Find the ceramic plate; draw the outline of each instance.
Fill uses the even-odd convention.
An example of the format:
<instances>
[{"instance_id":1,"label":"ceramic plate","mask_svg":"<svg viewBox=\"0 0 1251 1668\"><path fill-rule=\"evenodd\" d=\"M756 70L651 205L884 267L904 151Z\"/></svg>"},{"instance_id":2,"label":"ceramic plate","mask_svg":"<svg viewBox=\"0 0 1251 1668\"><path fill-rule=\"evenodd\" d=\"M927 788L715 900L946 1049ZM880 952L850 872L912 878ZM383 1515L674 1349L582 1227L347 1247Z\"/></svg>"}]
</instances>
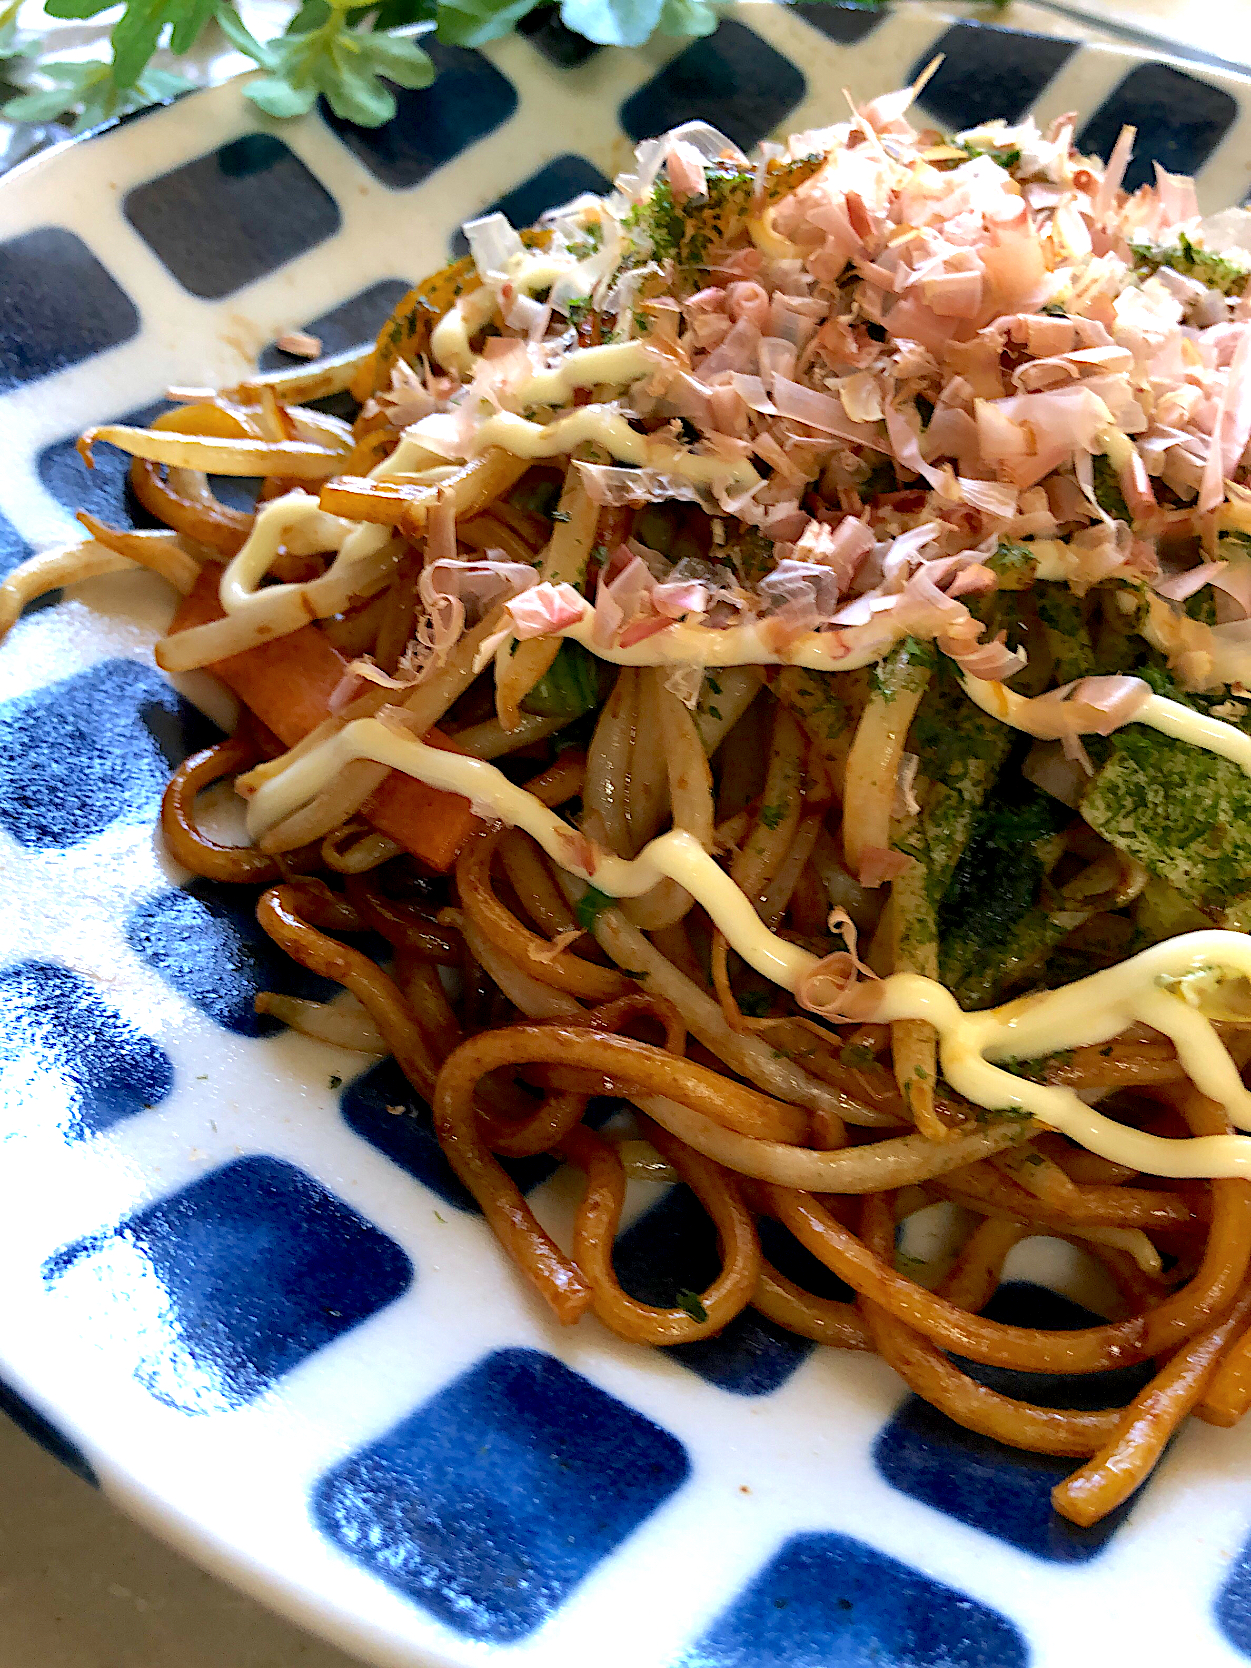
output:
<instances>
[{"instance_id":1,"label":"ceramic plate","mask_svg":"<svg viewBox=\"0 0 1251 1668\"><path fill-rule=\"evenodd\" d=\"M1146 1490L1110 1521L1083 1533L1051 1515L1048 1490L1066 1467L967 1435L909 1395L877 1358L822 1352L748 1312L714 1341L649 1355L586 1322L561 1332L519 1286L445 1162L395 1067L274 1031L252 1011L258 988L309 989L253 926L249 896L185 877L164 857L152 823L168 768L231 718L194 677L173 689L149 659L172 605L159 583L137 574L93 582L26 616L0 654L0 1230L0 1354L6 1405L118 1501L213 1569L375 1663L733 1666L854 1664L1066 1668L1077 1662L1239 1661L1251 1655L1251 1431L1188 1426ZM591 48L550 21L478 53L434 47L440 77L378 133L345 128L323 112L294 125L267 124L230 84L47 155L0 183L0 569L69 535L76 507L130 521L121 456L103 447L89 476L72 447L81 426L153 411L167 385L235 381L284 329L307 327L334 350L370 336L408 283L445 260L461 220L494 204L521 223L622 168L636 139L699 115L742 143L839 118L844 86L861 98L899 84L942 49L924 104L936 126L1086 110L1080 145L1105 152L1124 121L1140 129L1131 187L1160 163L1198 176L1207 208L1242 199L1251 180L1251 84L1214 71L899 9L887 15L802 4L740 8L712 39L628 53ZM683 1191L635 1190L618 1257L626 1283L653 1301L704 1283L714 1247ZM1055 1241L1020 1248L994 1313L1033 1325L1078 1325L1101 1300ZM566 1178L532 1163L522 1178L542 1219L559 1232L572 1204ZM1123 1374L1100 1387L1108 1406L1128 1394Z\"/></svg>"}]
</instances>

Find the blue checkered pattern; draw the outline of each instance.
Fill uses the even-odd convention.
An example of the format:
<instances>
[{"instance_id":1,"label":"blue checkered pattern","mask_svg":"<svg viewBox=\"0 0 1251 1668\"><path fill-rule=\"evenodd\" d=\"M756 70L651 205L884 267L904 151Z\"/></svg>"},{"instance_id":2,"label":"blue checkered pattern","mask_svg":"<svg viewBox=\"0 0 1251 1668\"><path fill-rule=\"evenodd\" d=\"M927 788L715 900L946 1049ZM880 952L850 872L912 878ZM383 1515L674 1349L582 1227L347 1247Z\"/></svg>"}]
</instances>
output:
<instances>
[{"instance_id":1,"label":"blue checkered pattern","mask_svg":"<svg viewBox=\"0 0 1251 1668\"><path fill-rule=\"evenodd\" d=\"M71 609L25 621L5 654L30 652L30 678L0 687L0 853L34 866L47 893L37 926L0 958L0 1143L47 1137L68 1154L101 1156L93 1215L39 1247L41 1326L83 1332L115 1397L133 1394L149 1419L265 1418L308 1454L261 1477L256 1509L276 1510L304 1565L276 1579L351 1592L326 1606L382 1613L418 1656L481 1663L483 1647L552 1636L570 1660L603 1657L603 1614L632 1666L1021 1668L1079 1595L1073 1574L1141 1531L1136 1502L1088 1533L1055 1518L1048 1491L1066 1467L969 1436L862 1360L835 1359L749 1310L717 1336L645 1359L610 1347L590 1321L571 1339L545 1322L504 1266L399 1068L299 1045L254 1011L262 989L325 999L331 988L278 954L254 923L255 892L181 877L156 861L147 836L169 768L216 733L124 640L86 648ZM86 470L73 438L85 423L153 416L166 380L231 380L246 359L289 365L276 338L303 327L336 352L372 336L414 277L463 248L458 221L495 207L522 223L581 191L602 189L636 138L698 116L749 146L778 128L838 119L842 85L862 97L898 83L943 52L922 104L937 127L1064 110L1072 76L1100 89L1079 142L1105 154L1125 121L1141 133L1130 186L1161 164L1195 172L1212 205L1240 193L1251 120L1242 87L1228 77L921 11L884 13L803 2L742 10L705 41L661 43L633 56L589 45L545 9L484 53L435 45L439 76L430 90L401 92L394 122L366 133L321 112L270 134L229 87L95 141L117 190L88 205L14 181L0 245L0 574L87 507L118 526L150 525L110 447ZM622 1286L641 1301L668 1305L716 1275L716 1234L689 1191L673 1187L627 1225L614 1254ZM1251 1550L1230 1564L1210 1615L1195 1599L1189 1621L1251 1657ZM1018 1282L995 1298L997 1319L1062 1328L1094 1319L1050 1290ZM851 1295L781 1230L765 1224L766 1256L784 1273L831 1299ZM86 884L92 856L118 875L89 933L63 923L65 889ZM0 1403L83 1470L93 1463L20 1393L0 1382ZM980 1381L1046 1405L1073 1405L1073 1388L963 1364ZM537 1206L559 1210L550 1160L509 1165ZM795 1497L794 1522L738 1517L772 1486ZM1079 1392L1118 1406L1143 1379L1131 1371ZM318 1378L298 1437L281 1413ZM250 503L243 483L220 483L234 503ZM705 1539L717 1554L687 1579Z\"/></svg>"}]
</instances>

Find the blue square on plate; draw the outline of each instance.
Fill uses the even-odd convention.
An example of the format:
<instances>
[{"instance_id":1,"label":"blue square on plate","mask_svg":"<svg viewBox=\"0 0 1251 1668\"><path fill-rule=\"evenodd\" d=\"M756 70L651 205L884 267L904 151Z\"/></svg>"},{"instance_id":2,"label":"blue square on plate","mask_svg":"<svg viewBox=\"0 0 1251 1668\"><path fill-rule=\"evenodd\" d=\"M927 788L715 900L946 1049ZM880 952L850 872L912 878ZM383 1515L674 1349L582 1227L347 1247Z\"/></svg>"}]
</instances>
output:
<instances>
[{"instance_id":1,"label":"blue square on plate","mask_svg":"<svg viewBox=\"0 0 1251 1668\"><path fill-rule=\"evenodd\" d=\"M268 1036L285 1029L279 1020L255 1011L254 998L265 989L319 1001L330 1000L342 987L301 967L269 938L256 920L256 907L262 888L195 879L183 887L164 890L139 903L125 924L129 946L177 991L214 1022L237 1034L252 1037Z\"/></svg>"},{"instance_id":2,"label":"blue square on plate","mask_svg":"<svg viewBox=\"0 0 1251 1668\"><path fill-rule=\"evenodd\" d=\"M683 1290L698 1294L713 1282L721 1266L715 1227L689 1187L674 1186L622 1234L613 1251L613 1266L624 1291L636 1300L660 1307L675 1307ZM709 1339L666 1347L665 1354L710 1383L740 1396L767 1395L781 1386L816 1347L814 1343L783 1328L749 1306ZM850 1297L850 1293L776 1223L766 1219L759 1224L766 1257L782 1272L822 1296Z\"/></svg>"},{"instance_id":3,"label":"blue square on plate","mask_svg":"<svg viewBox=\"0 0 1251 1668\"><path fill-rule=\"evenodd\" d=\"M518 95L511 82L479 53L427 39L422 42L436 66L436 80L426 89L393 89L398 105L396 117L378 129L362 129L334 115L323 98L320 108L324 120L383 186L401 190L418 184L504 123L517 109Z\"/></svg>"},{"instance_id":4,"label":"blue square on plate","mask_svg":"<svg viewBox=\"0 0 1251 1668\"><path fill-rule=\"evenodd\" d=\"M807 85L802 71L750 29L732 19L723 21L715 34L692 43L622 104L619 115L622 127L635 140L652 137L690 119L704 119L724 133L746 151L767 135L803 99Z\"/></svg>"},{"instance_id":5,"label":"blue square on plate","mask_svg":"<svg viewBox=\"0 0 1251 1668\"><path fill-rule=\"evenodd\" d=\"M943 62L920 94L920 105L954 133L999 116L1013 123L1023 117L1079 46L1076 41L969 22L954 23L939 40L921 54L903 80L914 81L937 54L945 54Z\"/></svg>"},{"instance_id":6,"label":"blue square on plate","mask_svg":"<svg viewBox=\"0 0 1251 1668\"><path fill-rule=\"evenodd\" d=\"M451 1168L437 1140L429 1107L421 1100L394 1060L388 1057L345 1087L340 1098L341 1112L348 1126L453 1208L478 1214L479 1206ZM530 1158L501 1160L502 1166L525 1193L549 1178L558 1167L558 1161L544 1155Z\"/></svg>"},{"instance_id":7,"label":"blue square on plate","mask_svg":"<svg viewBox=\"0 0 1251 1668\"><path fill-rule=\"evenodd\" d=\"M0 311L0 392L79 363L131 339L138 331L141 320L131 300L81 239L62 227L41 227L0 244L0 295L5 303Z\"/></svg>"},{"instance_id":8,"label":"blue square on plate","mask_svg":"<svg viewBox=\"0 0 1251 1668\"><path fill-rule=\"evenodd\" d=\"M1136 1495L1099 1523L1084 1530L1052 1512L1050 1490L1076 1468L1074 1460L1022 1452L965 1429L917 1397L910 1397L879 1435L873 1453L878 1469L890 1484L911 1497L1047 1562L1080 1563L1096 1558L1132 1509ZM998 1392L1044 1406L1092 1410L1125 1405L1152 1376L1152 1363L1082 1377L1016 1372L954 1358L965 1373ZM987 1317L1008 1324L1054 1330L1071 1330L1101 1323L1101 1318L1063 1297L1027 1282L1010 1282L1000 1288L985 1311Z\"/></svg>"},{"instance_id":9,"label":"blue square on plate","mask_svg":"<svg viewBox=\"0 0 1251 1668\"><path fill-rule=\"evenodd\" d=\"M1030 1653L1018 1629L997 1611L850 1536L832 1532L795 1535L681 1659L681 1668L1026 1668Z\"/></svg>"},{"instance_id":10,"label":"blue square on plate","mask_svg":"<svg viewBox=\"0 0 1251 1668\"><path fill-rule=\"evenodd\" d=\"M523 228L533 225L547 209L559 206L586 192L602 195L611 189L611 182L592 164L580 155L569 153L558 157L479 213L502 212L514 227ZM468 241L459 227L450 240L453 256L460 257L468 252ZM477 217L467 214L466 219Z\"/></svg>"},{"instance_id":11,"label":"blue square on plate","mask_svg":"<svg viewBox=\"0 0 1251 1668\"><path fill-rule=\"evenodd\" d=\"M413 1264L398 1245L305 1172L266 1154L235 1160L130 1217L110 1232L67 1246L44 1265L48 1285L82 1281L92 1302L92 1325L107 1326L119 1340L133 1340L137 1378L159 1401L191 1413L225 1410L252 1400L310 1356L403 1295L413 1281Z\"/></svg>"},{"instance_id":12,"label":"blue square on plate","mask_svg":"<svg viewBox=\"0 0 1251 1668\"><path fill-rule=\"evenodd\" d=\"M93 837L116 822L146 822L155 812L172 767L219 735L211 722L180 697L155 669L127 658L102 662L65 680L0 702L0 826L23 848L71 847Z\"/></svg>"},{"instance_id":13,"label":"blue square on plate","mask_svg":"<svg viewBox=\"0 0 1251 1668\"><path fill-rule=\"evenodd\" d=\"M5 516L0 512L0 579L32 553L31 548Z\"/></svg>"},{"instance_id":14,"label":"blue square on plate","mask_svg":"<svg viewBox=\"0 0 1251 1668\"><path fill-rule=\"evenodd\" d=\"M879 26L886 16L885 11L861 5L836 4L831 0L791 0L790 10L830 39L842 44L852 45L857 43Z\"/></svg>"},{"instance_id":15,"label":"blue square on plate","mask_svg":"<svg viewBox=\"0 0 1251 1668\"><path fill-rule=\"evenodd\" d=\"M1154 162L1174 173L1196 174L1238 116L1237 102L1227 91L1173 67L1158 63L1143 63L1129 73L1088 120L1076 138L1078 150L1107 158L1124 124L1137 127L1135 150L1124 179L1125 188L1132 192L1145 183L1155 183Z\"/></svg>"},{"instance_id":16,"label":"blue square on plate","mask_svg":"<svg viewBox=\"0 0 1251 1668\"><path fill-rule=\"evenodd\" d=\"M122 1018L84 978L60 965L27 961L0 971L0 1110L5 1134L54 1128L67 1140L90 1136L163 1100L173 1084L173 1067L164 1050Z\"/></svg>"},{"instance_id":17,"label":"blue square on plate","mask_svg":"<svg viewBox=\"0 0 1251 1668\"><path fill-rule=\"evenodd\" d=\"M129 485L130 456L118 448L104 443L93 446L93 467L89 468L77 449L77 433L46 445L36 461L40 479L47 492L72 514L84 509L115 528L154 527L162 524L138 502ZM157 401L107 420L134 426L145 426L169 407L165 401Z\"/></svg>"},{"instance_id":18,"label":"blue square on plate","mask_svg":"<svg viewBox=\"0 0 1251 1668\"><path fill-rule=\"evenodd\" d=\"M122 207L129 222L183 287L200 298L218 300L269 274L339 231L340 215L335 200L293 152L272 134L250 133L129 191Z\"/></svg>"},{"instance_id":19,"label":"blue square on plate","mask_svg":"<svg viewBox=\"0 0 1251 1668\"><path fill-rule=\"evenodd\" d=\"M73 514L84 509L117 529L163 527L164 523L141 504L130 483L131 455L112 445L98 441L92 448L93 466L89 468L78 450L78 434L72 434L48 445L38 454L37 469L46 491ZM219 500L230 507L248 512L252 511L261 481L245 477L210 476L210 487ZM168 401L160 400L115 417L109 416L99 421L145 427L158 415L170 409Z\"/></svg>"},{"instance_id":20,"label":"blue square on plate","mask_svg":"<svg viewBox=\"0 0 1251 1668\"><path fill-rule=\"evenodd\" d=\"M370 1446L339 1464L316 1484L312 1505L316 1523L350 1558L460 1634L489 1643L516 1643L543 1623L581 1581L686 1481L689 1465L684 1448L672 1435L548 1355L525 1349L506 1349L489 1355Z\"/></svg>"},{"instance_id":21,"label":"blue square on plate","mask_svg":"<svg viewBox=\"0 0 1251 1668\"><path fill-rule=\"evenodd\" d=\"M321 354L336 354L373 340L398 303L413 286L406 280L384 279L370 286L322 315L298 327L321 341ZM271 344L257 358L260 371L294 368L302 361Z\"/></svg>"},{"instance_id":22,"label":"blue square on plate","mask_svg":"<svg viewBox=\"0 0 1251 1668\"><path fill-rule=\"evenodd\" d=\"M1214 1614L1217 1625L1232 1647L1247 1657L1251 1657L1251 1541L1241 1550L1214 1602Z\"/></svg>"}]
</instances>

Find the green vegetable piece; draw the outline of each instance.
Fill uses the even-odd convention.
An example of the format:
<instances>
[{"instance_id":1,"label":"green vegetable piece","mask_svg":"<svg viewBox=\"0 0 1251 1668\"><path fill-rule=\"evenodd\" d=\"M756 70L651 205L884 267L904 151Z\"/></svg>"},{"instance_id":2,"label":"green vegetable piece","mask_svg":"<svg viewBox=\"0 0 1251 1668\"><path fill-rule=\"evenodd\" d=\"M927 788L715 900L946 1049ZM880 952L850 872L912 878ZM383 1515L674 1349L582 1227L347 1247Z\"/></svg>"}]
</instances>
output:
<instances>
[{"instance_id":1,"label":"green vegetable piece","mask_svg":"<svg viewBox=\"0 0 1251 1668\"><path fill-rule=\"evenodd\" d=\"M1053 912L1041 902L1046 872L1059 853L1060 835L1072 820L1070 809L1010 772L997 785L960 858L938 911L941 978L967 1007L991 1000L1012 980L1040 960L1057 940L1048 933Z\"/></svg>"},{"instance_id":2,"label":"green vegetable piece","mask_svg":"<svg viewBox=\"0 0 1251 1668\"><path fill-rule=\"evenodd\" d=\"M1109 457L1101 453L1093 458L1094 490L1096 501L1106 514L1118 520L1130 522L1132 518L1122 491L1116 470Z\"/></svg>"},{"instance_id":3,"label":"green vegetable piece","mask_svg":"<svg viewBox=\"0 0 1251 1668\"><path fill-rule=\"evenodd\" d=\"M1055 665L1055 677L1058 682L1065 683L1093 674L1095 670L1095 656L1081 601L1066 584L1044 583L1035 587L1034 600Z\"/></svg>"},{"instance_id":4,"label":"green vegetable piece","mask_svg":"<svg viewBox=\"0 0 1251 1668\"><path fill-rule=\"evenodd\" d=\"M1171 885L1189 903L1208 916L1244 930L1251 927L1251 780L1238 765L1139 725L1129 725L1111 737L1111 754L1084 794L1080 808L1083 819L1101 835Z\"/></svg>"},{"instance_id":5,"label":"green vegetable piece","mask_svg":"<svg viewBox=\"0 0 1251 1668\"><path fill-rule=\"evenodd\" d=\"M1034 584L1037 561L1028 548L1020 542L1008 539L1000 539L996 552L985 563L997 576L999 590L1027 590Z\"/></svg>"},{"instance_id":6,"label":"green vegetable piece","mask_svg":"<svg viewBox=\"0 0 1251 1668\"><path fill-rule=\"evenodd\" d=\"M742 1013L754 1018L762 1018L769 1014L773 1005L773 990L756 989L743 991L738 997L738 1006Z\"/></svg>"},{"instance_id":7,"label":"green vegetable piece","mask_svg":"<svg viewBox=\"0 0 1251 1668\"><path fill-rule=\"evenodd\" d=\"M1251 266L1233 255L1223 255L1201 248L1182 231L1175 245L1130 244L1138 277L1146 277L1164 266L1219 291L1226 296L1241 296L1251 275Z\"/></svg>"},{"instance_id":8,"label":"green vegetable piece","mask_svg":"<svg viewBox=\"0 0 1251 1668\"><path fill-rule=\"evenodd\" d=\"M712 252L734 238L745 227L754 199L754 171L713 165L705 168L706 194L702 197L691 197L677 205L667 178L658 178L648 201L635 210L634 225L656 260L671 259L687 271L686 276L693 279L705 267Z\"/></svg>"},{"instance_id":9,"label":"green vegetable piece","mask_svg":"<svg viewBox=\"0 0 1251 1668\"><path fill-rule=\"evenodd\" d=\"M702 1324L706 1323L708 1319L707 1311L699 1295L691 1290L683 1288L676 1295L676 1304L696 1322Z\"/></svg>"},{"instance_id":10,"label":"green vegetable piece","mask_svg":"<svg viewBox=\"0 0 1251 1668\"><path fill-rule=\"evenodd\" d=\"M931 784L924 797L921 819L900 846L925 865L927 896L935 909L947 889L986 798L1012 746L1012 736L1006 727L976 707L967 697L955 676L945 675L932 680L914 719L907 744L919 757L919 776Z\"/></svg>"},{"instance_id":11,"label":"green vegetable piece","mask_svg":"<svg viewBox=\"0 0 1251 1668\"><path fill-rule=\"evenodd\" d=\"M604 909L613 906L617 900L589 885L574 907L575 916L580 926L588 932L593 930L597 918Z\"/></svg>"},{"instance_id":12,"label":"green vegetable piece","mask_svg":"<svg viewBox=\"0 0 1251 1668\"><path fill-rule=\"evenodd\" d=\"M562 644L549 670L533 687L521 703L522 710L537 715L560 718L571 721L594 707L598 701L598 666L596 660L581 644L566 640Z\"/></svg>"}]
</instances>

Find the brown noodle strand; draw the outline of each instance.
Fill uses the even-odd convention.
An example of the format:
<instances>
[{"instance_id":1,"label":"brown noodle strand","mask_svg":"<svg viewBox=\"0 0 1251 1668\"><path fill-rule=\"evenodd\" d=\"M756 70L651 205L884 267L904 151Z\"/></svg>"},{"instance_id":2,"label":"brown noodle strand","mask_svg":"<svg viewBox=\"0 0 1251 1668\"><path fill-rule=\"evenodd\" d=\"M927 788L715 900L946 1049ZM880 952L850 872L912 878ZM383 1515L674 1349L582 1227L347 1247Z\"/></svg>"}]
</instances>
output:
<instances>
[{"instance_id":1,"label":"brown noodle strand","mask_svg":"<svg viewBox=\"0 0 1251 1668\"><path fill-rule=\"evenodd\" d=\"M1154 1468L1174 1430L1202 1397L1230 1340L1245 1328L1251 1315L1251 1287L1244 1290L1225 1319L1186 1343L1128 1406L1115 1434L1087 1464L1052 1490L1052 1505L1059 1514L1084 1527L1098 1521L1128 1498Z\"/></svg>"},{"instance_id":2,"label":"brown noodle strand","mask_svg":"<svg viewBox=\"0 0 1251 1668\"><path fill-rule=\"evenodd\" d=\"M431 1100L439 1069L427 1039L394 981L360 952L332 940L306 922L300 914L301 895L289 886L277 886L264 894L257 905L257 918L264 931L303 967L344 985L365 1008L409 1081L424 1100Z\"/></svg>"},{"instance_id":3,"label":"brown noodle strand","mask_svg":"<svg viewBox=\"0 0 1251 1668\"><path fill-rule=\"evenodd\" d=\"M457 937L415 905L407 905L386 896L375 882L363 876L350 875L346 884L347 896L364 924L385 938L398 950L403 949L442 965L459 966L461 950Z\"/></svg>"},{"instance_id":4,"label":"brown noodle strand","mask_svg":"<svg viewBox=\"0 0 1251 1668\"><path fill-rule=\"evenodd\" d=\"M977 1226L961 1248L952 1267L935 1289L936 1294L957 1307L975 1313L980 1313L993 1296L1000 1282L1004 1263L1011 1250L1031 1233L1025 1225L1006 1219L985 1218Z\"/></svg>"},{"instance_id":5,"label":"brown noodle strand","mask_svg":"<svg viewBox=\"0 0 1251 1668\"><path fill-rule=\"evenodd\" d=\"M508 957L524 967L531 976L569 994L591 1001L602 1001L631 992L634 984L615 970L587 963L566 950L553 954L547 942L531 932L498 900L490 881L490 868L504 831L497 828L468 843L456 865L457 886L462 907L482 933Z\"/></svg>"},{"instance_id":6,"label":"brown noodle strand","mask_svg":"<svg viewBox=\"0 0 1251 1668\"><path fill-rule=\"evenodd\" d=\"M175 861L195 875L221 882L245 884L267 884L280 876L275 860L251 846L231 847L212 840L200 830L195 820L195 797L216 781L251 767L259 756L245 725L219 744L191 756L176 769L165 790L161 806L161 828L167 847Z\"/></svg>"},{"instance_id":7,"label":"brown noodle strand","mask_svg":"<svg viewBox=\"0 0 1251 1668\"><path fill-rule=\"evenodd\" d=\"M137 457L130 464L130 483L139 501L148 512L181 534L227 558L237 555L252 530L255 517L225 505L210 495L203 501L185 497L177 491L157 463Z\"/></svg>"},{"instance_id":8,"label":"brown noodle strand","mask_svg":"<svg viewBox=\"0 0 1251 1668\"><path fill-rule=\"evenodd\" d=\"M1038 1198L993 1171L988 1164L969 1167L944 1181L940 1190L957 1201L970 1204L974 1209L989 1209L1031 1222L1049 1222L1060 1226L1082 1224L1163 1229L1189 1226L1198 1219L1184 1195L1127 1187L1074 1187L1075 1198L1062 1204Z\"/></svg>"},{"instance_id":9,"label":"brown noodle strand","mask_svg":"<svg viewBox=\"0 0 1251 1668\"><path fill-rule=\"evenodd\" d=\"M918 1394L965 1428L1029 1451L1079 1457L1094 1452L1116 1429L1122 1417L1122 1409L1094 1412L1044 1408L995 1392L965 1374L920 1333L900 1322L888 1311L862 1298L861 1306L876 1349ZM878 1194L864 1199L865 1239L875 1244L876 1254L882 1257L893 1242L894 1223L887 1196Z\"/></svg>"},{"instance_id":10,"label":"brown noodle strand","mask_svg":"<svg viewBox=\"0 0 1251 1668\"><path fill-rule=\"evenodd\" d=\"M1225 1427L1236 1425L1251 1406L1251 1331L1247 1331L1233 1343L1209 1385L1196 1411L1207 1422Z\"/></svg>"},{"instance_id":11,"label":"brown noodle strand","mask_svg":"<svg viewBox=\"0 0 1251 1668\"><path fill-rule=\"evenodd\" d=\"M519 1189L490 1153L480 1134L473 1098L476 1085L490 1071L515 1062L514 1027L504 1032L482 1032L463 1043L444 1063L433 1100L434 1125L443 1150L460 1179L473 1194L505 1251L563 1324L576 1322L593 1301L593 1290L576 1265L564 1255L538 1223Z\"/></svg>"},{"instance_id":12,"label":"brown noodle strand","mask_svg":"<svg viewBox=\"0 0 1251 1668\"><path fill-rule=\"evenodd\" d=\"M546 1096L540 1107L530 1118L514 1123L499 1119L487 1120L480 1117L479 1126L486 1142L493 1153L515 1158L532 1156L557 1150L566 1137L578 1128L586 1111L589 1097L585 1094L557 1091Z\"/></svg>"},{"instance_id":13,"label":"brown noodle strand","mask_svg":"<svg viewBox=\"0 0 1251 1668\"><path fill-rule=\"evenodd\" d=\"M663 1131L648 1128L647 1136L693 1191L716 1226L723 1260L722 1269L710 1286L697 1297L704 1318L691 1309L654 1307L629 1297L621 1288L612 1265L612 1249L625 1198L625 1172L615 1148L583 1126L564 1137L560 1152L586 1172L586 1187L574 1227L574 1257L594 1291L593 1308L598 1318L615 1333L630 1342L664 1345L692 1342L714 1335L747 1306L757 1285L762 1265L756 1229L741 1197L735 1177L686 1148Z\"/></svg>"},{"instance_id":14,"label":"brown noodle strand","mask_svg":"<svg viewBox=\"0 0 1251 1668\"><path fill-rule=\"evenodd\" d=\"M870 1351L874 1348L865 1323L855 1305L814 1295L784 1276L766 1260L762 1260L760 1277L750 1305L786 1329L830 1347Z\"/></svg>"},{"instance_id":15,"label":"brown noodle strand","mask_svg":"<svg viewBox=\"0 0 1251 1668\"><path fill-rule=\"evenodd\" d=\"M1211 1229L1203 1262L1195 1279L1149 1314L1067 1333L1009 1326L968 1314L895 1272L811 1196L770 1185L767 1195L771 1210L810 1251L860 1293L937 1344L985 1364L1051 1373L1089 1373L1140 1361L1183 1342L1230 1302L1245 1277L1251 1254L1251 1183L1215 1182Z\"/></svg>"}]
</instances>

